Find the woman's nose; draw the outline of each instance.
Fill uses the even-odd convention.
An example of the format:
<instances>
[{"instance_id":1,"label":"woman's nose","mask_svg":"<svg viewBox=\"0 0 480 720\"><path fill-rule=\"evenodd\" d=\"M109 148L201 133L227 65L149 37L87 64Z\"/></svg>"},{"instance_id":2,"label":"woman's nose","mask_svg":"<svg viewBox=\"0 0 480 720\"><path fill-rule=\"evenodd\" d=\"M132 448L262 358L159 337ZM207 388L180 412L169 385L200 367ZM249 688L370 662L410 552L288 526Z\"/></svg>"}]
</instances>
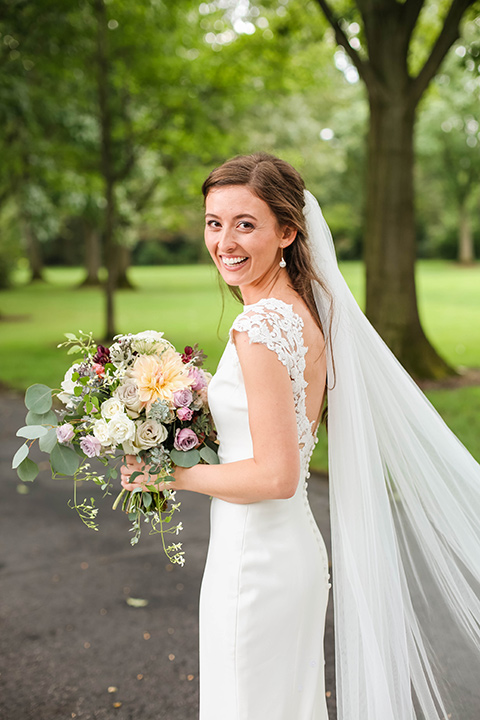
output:
<instances>
[{"instance_id":1,"label":"woman's nose","mask_svg":"<svg viewBox=\"0 0 480 720\"><path fill-rule=\"evenodd\" d=\"M232 231L227 228L223 228L218 239L218 247L220 251L226 252L230 251L234 248L236 244L234 236Z\"/></svg>"}]
</instances>

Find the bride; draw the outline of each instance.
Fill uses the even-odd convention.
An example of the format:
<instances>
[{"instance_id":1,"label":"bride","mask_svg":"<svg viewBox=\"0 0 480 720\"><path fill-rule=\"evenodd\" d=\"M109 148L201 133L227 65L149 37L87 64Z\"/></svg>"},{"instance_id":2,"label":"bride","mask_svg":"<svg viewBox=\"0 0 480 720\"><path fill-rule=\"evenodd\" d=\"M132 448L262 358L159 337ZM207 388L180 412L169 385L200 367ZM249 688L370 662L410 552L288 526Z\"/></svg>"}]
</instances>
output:
<instances>
[{"instance_id":1,"label":"bride","mask_svg":"<svg viewBox=\"0 0 480 720\"><path fill-rule=\"evenodd\" d=\"M209 389L209 402L218 432L220 465L175 469L176 488L212 495L210 543L200 598L200 720L327 720L324 680L323 634L329 589L328 560L324 541L314 521L307 498L308 466L327 390L338 720L473 720L478 717L480 653L480 474L478 465L447 428L363 316L339 272L330 234L316 200L305 190L302 178L288 163L264 153L234 158L211 173L203 185L206 214L205 243L222 278L236 290L244 308L231 327L229 341ZM128 455L121 482L130 491L144 482L142 475L130 482L132 471L149 471Z\"/></svg>"}]
</instances>

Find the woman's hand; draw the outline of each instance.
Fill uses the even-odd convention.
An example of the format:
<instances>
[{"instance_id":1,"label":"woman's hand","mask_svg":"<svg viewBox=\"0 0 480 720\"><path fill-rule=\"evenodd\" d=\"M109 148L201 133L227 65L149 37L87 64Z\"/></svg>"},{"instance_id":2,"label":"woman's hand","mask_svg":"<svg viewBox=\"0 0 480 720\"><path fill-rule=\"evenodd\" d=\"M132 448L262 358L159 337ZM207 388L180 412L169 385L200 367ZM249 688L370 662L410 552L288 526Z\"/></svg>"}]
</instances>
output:
<instances>
[{"instance_id":1,"label":"woman's hand","mask_svg":"<svg viewBox=\"0 0 480 720\"><path fill-rule=\"evenodd\" d=\"M150 465L146 465L143 461L139 463L135 455L126 455L124 465L123 463L120 470L121 476L121 485L125 490L132 491L138 488L145 489L147 485L155 485L157 488L157 484L155 476L149 474ZM132 482L130 480L131 475L136 472L142 473L136 476ZM158 490L160 491L164 489L163 483L158 483Z\"/></svg>"}]
</instances>

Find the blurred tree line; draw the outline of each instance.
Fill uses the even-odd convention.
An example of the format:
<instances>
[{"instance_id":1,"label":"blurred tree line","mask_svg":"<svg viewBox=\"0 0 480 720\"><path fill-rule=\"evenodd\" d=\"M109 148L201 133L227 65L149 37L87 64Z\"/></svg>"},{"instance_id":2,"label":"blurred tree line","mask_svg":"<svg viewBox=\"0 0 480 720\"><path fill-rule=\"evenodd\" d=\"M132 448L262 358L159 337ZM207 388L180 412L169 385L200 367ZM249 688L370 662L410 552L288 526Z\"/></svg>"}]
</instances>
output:
<instances>
[{"instance_id":1,"label":"blurred tree line","mask_svg":"<svg viewBox=\"0 0 480 720\"><path fill-rule=\"evenodd\" d=\"M372 54L361 1L338 0L334 4L340 20L328 16L329 6L316 0L215 0L211 2L160 0L2 0L0 10L0 285L6 286L20 257L28 260L32 280L41 280L44 263L85 265L85 284L99 283L101 266L107 267L107 334L114 331L113 289L128 286L129 264L200 262L206 259L202 241L203 212L200 185L210 169L233 154L264 150L280 155L297 167L324 208L341 258L361 258L366 215L367 145L369 106L365 85L359 80L368 50ZM419 256L457 258L469 264L480 250L479 187L480 18L472 8L463 21L463 39L455 44L421 100L416 139L416 235ZM425 47L438 35L449 4L445 0L405 0L414 11L409 59L410 67L419 69L429 54ZM346 46L337 45L339 30L349 40ZM456 22L471 3L464 0ZM363 64L355 63L355 51Z\"/></svg>"}]
</instances>

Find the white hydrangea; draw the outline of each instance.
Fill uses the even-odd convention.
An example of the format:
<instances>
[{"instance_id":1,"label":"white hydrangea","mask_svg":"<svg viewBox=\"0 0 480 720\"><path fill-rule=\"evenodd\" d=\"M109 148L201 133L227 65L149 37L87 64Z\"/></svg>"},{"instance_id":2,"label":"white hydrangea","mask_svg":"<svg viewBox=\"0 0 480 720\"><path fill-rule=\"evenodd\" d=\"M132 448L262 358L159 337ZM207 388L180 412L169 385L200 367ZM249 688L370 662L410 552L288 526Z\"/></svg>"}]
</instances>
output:
<instances>
[{"instance_id":1,"label":"white hydrangea","mask_svg":"<svg viewBox=\"0 0 480 720\"><path fill-rule=\"evenodd\" d=\"M150 330L135 334L131 338L131 346L133 350L140 354L153 354L168 347L172 347L170 343L163 338L164 333Z\"/></svg>"}]
</instances>

